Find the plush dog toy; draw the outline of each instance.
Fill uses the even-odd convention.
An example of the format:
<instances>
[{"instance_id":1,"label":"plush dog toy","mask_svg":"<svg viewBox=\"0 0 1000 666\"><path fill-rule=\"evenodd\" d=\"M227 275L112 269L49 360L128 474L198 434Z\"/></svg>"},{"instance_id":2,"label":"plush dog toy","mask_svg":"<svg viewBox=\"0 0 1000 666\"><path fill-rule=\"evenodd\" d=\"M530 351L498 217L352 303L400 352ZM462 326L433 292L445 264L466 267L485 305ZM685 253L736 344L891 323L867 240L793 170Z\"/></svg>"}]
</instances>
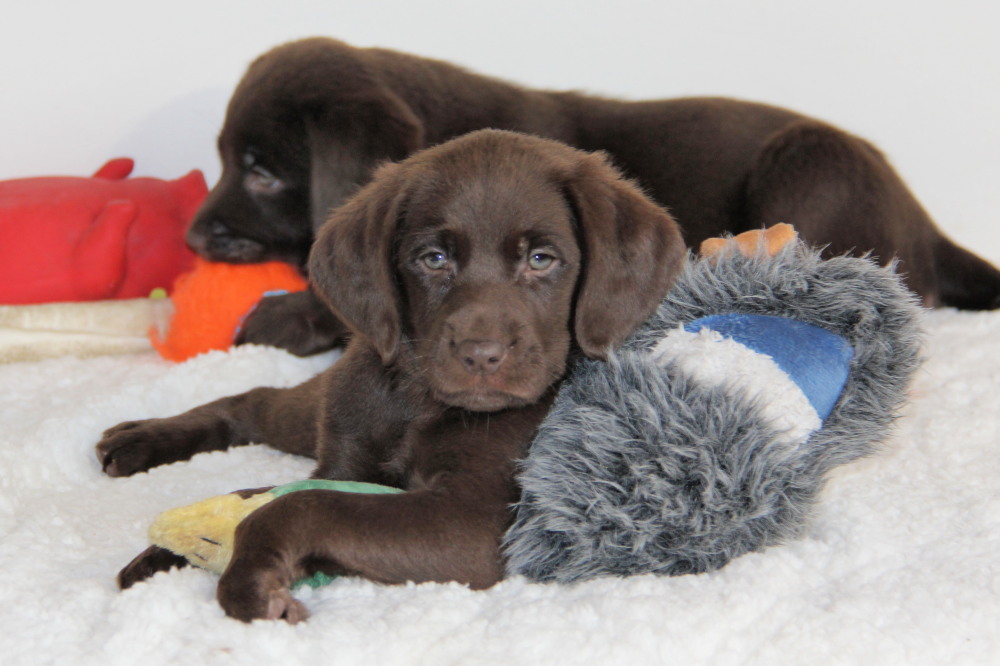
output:
<instances>
[{"instance_id":1,"label":"plush dog toy","mask_svg":"<svg viewBox=\"0 0 1000 666\"><path fill-rule=\"evenodd\" d=\"M571 372L520 469L522 498L504 544L509 573L540 581L571 581L602 575L695 573L716 569L738 555L791 539L801 530L829 469L867 454L886 436L918 361L918 305L893 272L867 259L841 257L825 260L798 242L787 224L703 249L704 257L691 262L658 311L607 363L584 360ZM237 493L162 514L149 532L152 543L182 555L194 564L222 572L230 554L236 525L267 498ZM295 484L279 492L302 488Z\"/></svg>"},{"instance_id":2,"label":"plush dog toy","mask_svg":"<svg viewBox=\"0 0 1000 666\"><path fill-rule=\"evenodd\" d=\"M508 573L539 581L571 581L606 575L701 573L717 569L739 555L780 543L799 535L830 469L871 453L888 434L919 360L919 305L894 272L866 258L837 257L825 260L801 243L790 242L770 257L767 246L789 230L780 228L761 238L746 235L720 248L712 258L691 261L654 316L606 363L583 360L575 368L541 427L518 476L523 494L504 544Z\"/></svg>"}]
</instances>

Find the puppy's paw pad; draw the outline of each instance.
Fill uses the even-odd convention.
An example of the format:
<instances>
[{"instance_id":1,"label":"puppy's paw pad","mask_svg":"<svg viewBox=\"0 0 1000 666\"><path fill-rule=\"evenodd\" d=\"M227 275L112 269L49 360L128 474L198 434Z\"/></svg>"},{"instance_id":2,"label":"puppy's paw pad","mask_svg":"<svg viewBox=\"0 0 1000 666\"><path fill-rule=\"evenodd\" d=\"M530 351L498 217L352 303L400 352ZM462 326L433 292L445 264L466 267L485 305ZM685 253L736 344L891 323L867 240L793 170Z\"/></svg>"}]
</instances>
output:
<instances>
[{"instance_id":1,"label":"puppy's paw pad","mask_svg":"<svg viewBox=\"0 0 1000 666\"><path fill-rule=\"evenodd\" d=\"M266 618L272 620L282 619L286 621L290 624L296 624L309 618L309 613L303 604L292 596L288 589L283 588L272 592L269 596L267 612Z\"/></svg>"}]
</instances>

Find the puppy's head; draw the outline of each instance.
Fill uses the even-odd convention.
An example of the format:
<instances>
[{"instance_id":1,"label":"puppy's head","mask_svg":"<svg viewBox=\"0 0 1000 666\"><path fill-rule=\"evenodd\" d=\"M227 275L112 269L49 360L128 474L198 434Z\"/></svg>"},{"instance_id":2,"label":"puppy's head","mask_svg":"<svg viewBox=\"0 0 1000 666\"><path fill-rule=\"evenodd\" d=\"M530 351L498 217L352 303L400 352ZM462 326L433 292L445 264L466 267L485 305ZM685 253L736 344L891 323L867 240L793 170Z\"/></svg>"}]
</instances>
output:
<instances>
[{"instance_id":1,"label":"puppy's head","mask_svg":"<svg viewBox=\"0 0 1000 666\"><path fill-rule=\"evenodd\" d=\"M409 377L420 377L440 402L476 411L492 411L531 403L563 375L573 346L592 358L602 358L652 312L667 290L680 265L685 249L674 221L597 155L584 153L555 142L502 131L486 130L467 135L379 169L373 182L333 215L317 239L309 263L315 286L337 313L376 349L386 365L397 364Z\"/></svg>"},{"instance_id":2,"label":"puppy's head","mask_svg":"<svg viewBox=\"0 0 1000 666\"><path fill-rule=\"evenodd\" d=\"M194 251L211 260L238 263L278 260L304 266L317 226L367 179L381 161L401 159L423 145L422 125L409 108L382 83L366 52L330 39L307 39L278 47L258 58L250 67L231 97L218 143L223 172L188 228L187 241Z\"/></svg>"}]
</instances>

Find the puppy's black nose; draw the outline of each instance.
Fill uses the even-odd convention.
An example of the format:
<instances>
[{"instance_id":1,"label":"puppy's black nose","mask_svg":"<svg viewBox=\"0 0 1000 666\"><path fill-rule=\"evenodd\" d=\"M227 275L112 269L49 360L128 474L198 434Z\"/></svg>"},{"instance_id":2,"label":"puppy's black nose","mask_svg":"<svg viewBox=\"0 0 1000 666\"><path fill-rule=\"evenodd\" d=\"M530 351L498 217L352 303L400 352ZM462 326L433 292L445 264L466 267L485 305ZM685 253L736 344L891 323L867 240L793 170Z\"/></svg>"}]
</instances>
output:
<instances>
[{"instance_id":1,"label":"puppy's black nose","mask_svg":"<svg viewBox=\"0 0 1000 666\"><path fill-rule=\"evenodd\" d=\"M495 373L499 368L505 358L507 350L503 344L492 340L467 340L458 345L457 349L458 357L466 371L472 374L480 374L487 375Z\"/></svg>"}]
</instances>

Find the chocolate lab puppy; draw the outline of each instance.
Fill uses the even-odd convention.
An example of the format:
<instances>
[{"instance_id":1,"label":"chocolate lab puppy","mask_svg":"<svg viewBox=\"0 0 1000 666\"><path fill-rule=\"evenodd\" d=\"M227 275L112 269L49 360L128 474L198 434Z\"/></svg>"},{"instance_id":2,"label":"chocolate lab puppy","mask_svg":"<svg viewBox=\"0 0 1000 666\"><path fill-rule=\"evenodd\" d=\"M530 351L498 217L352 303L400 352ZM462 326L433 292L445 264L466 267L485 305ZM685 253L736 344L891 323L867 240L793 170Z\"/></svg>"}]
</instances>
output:
<instances>
[{"instance_id":1,"label":"chocolate lab puppy","mask_svg":"<svg viewBox=\"0 0 1000 666\"><path fill-rule=\"evenodd\" d=\"M219 140L223 174L193 222L188 235L190 246L211 259L235 263L277 258L303 265L316 229L386 160L400 160L414 151L487 126L515 130L560 140L585 150L603 150L680 222L686 242L694 248L707 237L785 222L794 224L805 241L827 246L830 254L871 251L886 262L896 256L909 284L927 305L989 310L1000 305L1000 271L944 237L885 160L870 144L821 122L772 106L715 98L623 102L575 94L531 90L469 72L449 64L386 50L355 48L335 40L316 38L279 46L253 63L234 93ZM276 344L301 355L316 352L341 341L346 330L312 294L305 292L266 300L244 326L242 341Z\"/></svg>"},{"instance_id":2,"label":"chocolate lab puppy","mask_svg":"<svg viewBox=\"0 0 1000 666\"><path fill-rule=\"evenodd\" d=\"M322 228L308 262L316 290L354 332L344 356L325 373L293 389L260 388L213 402L172 418L125 423L107 431L96 449L107 474L120 477L206 451L257 442L318 459L313 477L382 483L406 489L399 495L371 495L305 490L280 497L250 516L238 527L233 558L219 582L218 597L226 612L235 618L304 618L305 610L288 594L289 583L313 572L362 576L378 582L458 581L479 589L494 584L503 573L499 544L519 495L514 479L515 461L523 457L573 357L603 358L656 309L681 265L685 247L674 220L613 169L601 155L583 153L554 141L490 129L470 134L385 167ZM183 561L153 546L119 574L122 587Z\"/></svg>"}]
</instances>

